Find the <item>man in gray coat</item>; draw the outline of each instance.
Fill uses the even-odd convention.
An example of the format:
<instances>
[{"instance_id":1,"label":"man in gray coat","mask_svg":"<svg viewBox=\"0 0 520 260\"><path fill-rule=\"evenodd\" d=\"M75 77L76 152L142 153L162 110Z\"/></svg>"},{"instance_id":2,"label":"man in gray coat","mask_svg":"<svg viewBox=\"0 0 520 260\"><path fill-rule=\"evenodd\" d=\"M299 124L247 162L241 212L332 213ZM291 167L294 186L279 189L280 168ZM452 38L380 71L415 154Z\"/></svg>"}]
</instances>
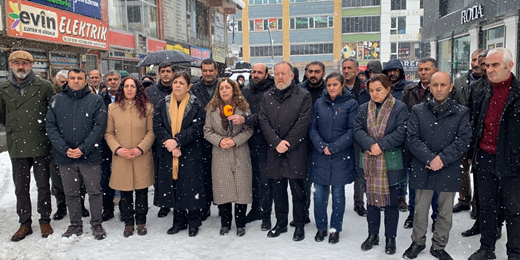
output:
<instances>
[{"instance_id":1,"label":"man in gray coat","mask_svg":"<svg viewBox=\"0 0 520 260\"><path fill-rule=\"evenodd\" d=\"M277 222L274 228L268 232L267 237L276 237L287 231L289 205L288 204L287 186L289 182L292 193L293 211L295 229L293 240L300 241L304 239L304 210L305 206L304 183L307 173L306 169L307 131L311 118L312 98L309 92L295 85L293 79L293 67L288 63L283 61L276 64L274 68L275 87L265 94L261 104L259 119L260 127L268 145L268 162L267 177L272 179L272 188Z\"/></svg>"},{"instance_id":2,"label":"man in gray coat","mask_svg":"<svg viewBox=\"0 0 520 260\"><path fill-rule=\"evenodd\" d=\"M8 57L11 70L8 81L0 84L0 123L6 127L7 148L11 159L17 204L17 212L21 226L12 237L11 241L19 241L33 233L32 226L32 209L30 195L30 170L32 167L38 191L38 212L41 216L39 220L42 238L53 233L50 223L51 208L50 175L49 163L50 145L45 130L45 116L50 99L55 94L51 83L36 76L32 69L34 57L26 51L15 51Z\"/></svg>"}]
</instances>

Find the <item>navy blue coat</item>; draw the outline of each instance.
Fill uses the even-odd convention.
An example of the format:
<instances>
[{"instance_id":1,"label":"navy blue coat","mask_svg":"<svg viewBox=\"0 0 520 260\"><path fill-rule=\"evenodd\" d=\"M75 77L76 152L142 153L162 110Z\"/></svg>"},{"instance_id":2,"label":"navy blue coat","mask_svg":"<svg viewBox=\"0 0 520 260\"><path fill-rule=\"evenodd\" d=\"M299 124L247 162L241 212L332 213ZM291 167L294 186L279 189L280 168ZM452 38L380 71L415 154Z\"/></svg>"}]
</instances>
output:
<instances>
[{"instance_id":1,"label":"navy blue coat","mask_svg":"<svg viewBox=\"0 0 520 260\"><path fill-rule=\"evenodd\" d=\"M406 177L406 171L404 170L403 157L403 148L406 137L406 124L408 120L409 113L405 104L398 100L396 100L395 104L390 114L385 131L385 136L378 141L377 142L380 148L387 156L387 151L389 152L397 150L397 152L391 152L396 155L391 159L395 160L391 162L388 157L385 157L388 166L390 163L395 164L402 164L391 170L387 170L388 181L390 186L391 186L401 183ZM367 134L367 126L368 102L361 105L354 124L354 137L363 150L369 150L372 144L377 143L374 139ZM360 168L360 177L364 179L364 171Z\"/></svg>"},{"instance_id":2,"label":"navy blue coat","mask_svg":"<svg viewBox=\"0 0 520 260\"><path fill-rule=\"evenodd\" d=\"M310 181L323 185L344 185L353 182L356 178L354 150L353 126L359 106L353 95L348 90L344 90L342 94L332 101L328 93L319 98L314 105L312 117L309 129L309 137L314 147L312 157L312 162L310 176ZM323 152L327 146L331 155L325 155Z\"/></svg>"},{"instance_id":3,"label":"navy blue coat","mask_svg":"<svg viewBox=\"0 0 520 260\"><path fill-rule=\"evenodd\" d=\"M472 130L469 121L469 109L463 106L458 104L456 100L451 99L445 102L452 102L447 110L437 117L433 112L427 101L414 106L409 119L407 129L407 140L408 148L414 157L412 160L412 173L410 176L410 188L415 189L421 189L438 191L455 192L460 191L460 176L463 169L461 166L461 158L468 149L471 141L471 134ZM444 166L440 171L433 171L425 168L439 154Z\"/></svg>"}]
</instances>

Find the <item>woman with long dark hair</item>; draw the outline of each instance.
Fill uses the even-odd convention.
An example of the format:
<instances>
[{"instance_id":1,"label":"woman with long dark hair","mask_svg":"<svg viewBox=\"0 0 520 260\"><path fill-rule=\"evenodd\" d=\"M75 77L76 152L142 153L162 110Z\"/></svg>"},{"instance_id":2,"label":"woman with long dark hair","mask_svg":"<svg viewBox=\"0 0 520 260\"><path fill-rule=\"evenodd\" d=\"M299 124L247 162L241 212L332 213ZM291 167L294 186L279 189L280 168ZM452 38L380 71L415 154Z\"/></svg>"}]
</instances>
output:
<instances>
[{"instance_id":1,"label":"woman with long dark hair","mask_svg":"<svg viewBox=\"0 0 520 260\"><path fill-rule=\"evenodd\" d=\"M125 224L123 235L128 237L134 234L134 224L137 224L137 234L146 236L146 217L148 210L148 187L154 184L154 166L152 156L151 147L155 139L153 131L153 107L148 98L144 88L138 79L130 76L123 79L117 89L115 101L108 106L108 119L105 137L106 141L113 153L112 160L112 170L110 182L110 187L121 192L120 208L122 219ZM133 197L135 190L135 207Z\"/></svg>"},{"instance_id":2,"label":"woman with long dark hair","mask_svg":"<svg viewBox=\"0 0 520 260\"><path fill-rule=\"evenodd\" d=\"M189 237L195 237L201 224L201 209L205 208L205 199L204 166L202 162L204 149L203 128L205 117L204 107L201 102L197 100L196 96L189 92L191 77L185 72L177 72L172 79L172 94L167 96L158 103L154 117L154 130L158 143L163 145L158 150L157 180L158 206L168 208L174 208L173 226L168 230L167 234L175 234L189 227Z\"/></svg>"},{"instance_id":3,"label":"woman with long dark hair","mask_svg":"<svg viewBox=\"0 0 520 260\"><path fill-rule=\"evenodd\" d=\"M213 145L212 152L212 178L214 203L218 205L222 217L220 235L227 235L231 227L232 213L232 203L234 203L235 217L235 223L237 227L237 236L241 236L245 235L246 216L247 204L251 203L252 199L252 170L249 147L247 141L252 136L253 132L252 128L243 124L233 124L226 118L233 114L242 116L250 112L248 104L242 94L238 82L225 78L219 81L212 99L208 104L206 108L206 119L204 129L204 137Z\"/></svg>"},{"instance_id":4,"label":"woman with long dark hair","mask_svg":"<svg viewBox=\"0 0 520 260\"><path fill-rule=\"evenodd\" d=\"M395 241L399 216L398 203L401 183L406 180L406 174L403 163L403 147L406 136L406 125L408 117L408 110L405 104L393 97L391 93L391 85L387 76L382 74L376 74L369 79L366 85L371 98L370 101L361 105L354 124L354 137L361 147L361 160L360 164L361 174L366 182L368 237L361 245L362 251L368 251L375 245L379 245L379 231L381 219L381 209L384 209L385 219L384 219L386 243L385 250L386 254L395 254L396 248Z\"/></svg>"}]
</instances>

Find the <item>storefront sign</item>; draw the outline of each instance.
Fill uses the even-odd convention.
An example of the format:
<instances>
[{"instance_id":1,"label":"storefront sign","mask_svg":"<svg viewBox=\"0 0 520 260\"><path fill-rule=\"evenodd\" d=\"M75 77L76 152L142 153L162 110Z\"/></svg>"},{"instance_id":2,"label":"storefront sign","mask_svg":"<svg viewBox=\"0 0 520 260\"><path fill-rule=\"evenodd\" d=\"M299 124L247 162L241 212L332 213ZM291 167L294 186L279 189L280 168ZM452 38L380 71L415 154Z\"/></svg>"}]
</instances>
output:
<instances>
[{"instance_id":1,"label":"storefront sign","mask_svg":"<svg viewBox=\"0 0 520 260\"><path fill-rule=\"evenodd\" d=\"M344 43L341 51L344 58L352 58L360 60L364 60L379 59L380 55L380 46L379 48L380 42L378 41L362 41L358 42L350 42Z\"/></svg>"},{"instance_id":2,"label":"storefront sign","mask_svg":"<svg viewBox=\"0 0 520 260\"><path fill-rule=\"evenodd\" d=\"M207 49L191 46L190 47L190 56L194 58L194 62L193 63L196 67L200 67L201 66L201 62L205 59L209 59L211 56L211 51Z\"/></svg>"},{"instance_id":3,"label":"storefront sign","mask_svg":"<svg viewBox=\"0 0 520 260\"><path fill-rule=\"evenodd\" d=\"M8 17L7 22L7 32L10 36L43 41L55 43L73 45L87 48L108 50L108 24L102 21L44 6L21 0L15 1L8 0L6 9Z\"/></svg>"},{"instance_id":4,"label":"storefront sign","mask_svg":"<svg viewBox=\"0 0 520 260\"><path fill-rule=\"evenodd\" d=\"M164 50L166 50L166 46L167 46L166 42L161 40L148 38L147 40L147 44L148 52L154 52Z\"/></svg>"},{"instance_id":5,"label":"storefront sign","mask_svg":"<svg viewBox=\"0 0 520 260\"><path fill-rule=\"evenodd\" d=\"M401 61L403 68L403 70L408 71L416 71L418 66L419 61L411 61L403 60Z\"/></svg>"},{"instance_id":6,"label":"storefront sign","mask_svg":"<svg viewBox=\"0 0 520 260\"><path fill-rule=\"evenodd\" d=\"M109 57L112 58L124 59L129 60L137 60L139 59L137 55L134 52L126 50L118 49L110 49L109 53Z\"/></svg>"},{"instance_id":7,"label":"storefront sign","mask_svg":"<svg viewBox=\"0 0 520 260\"><path fill-rule=\"evenodd\" d=\"M224 63L225 63L225 61L226 53L224 49L216 47L212 47L212 58L215 62Z\"/></svg>"},{"instance_id":8,"label":"storefront sign","mask_svg":"<svg viewBox=\"0 0 520 260\"><path fill-rule=\"evenodd\" d=\"M133 34L124 33L112 30L109 30L109 38L110 46L114 46L126 48L131 49L135 49L135 38Z\"/></svg>"},{"instance_id":9,"label":"storefront sign","mask_svg":"<svg viewBox=\"0 0 520 260\"><path fill-rule=\"evenodd\" d=\"M91 17L98 19L101 19L101 9L100 0L29 0L37 3L44 5L52 7L79 14Z\"/></svg>"},{"instance_id":10,"label":"storefront sign","mask_svg":"<svg viewBox=\"0 0 520 260\"><path fill-rule=\"evenodd\" d=\"M178 43L174 45L167 45L167 50L174 50L183 52L187 54L190 54L190 50L189 46L186 46L186 47L179 43Z\"/></svg>"},{"instance_id":11,"label":"storefront sign","mask_svg":"<svg viewBox=\"0 0 520 260\"><path fill-rule=\"evenodd\" d=\"M423 16L424 14L424 9L417 9L415 10L399 10L391 11L390 14L391 17L406 16Z\"/></svg>"},{"instance_id":12,"label":"storefront sign","mask_svg":"<svg viewBox=\"0 0 520 260\"><path fill-rule=\"evenodd\" d=\"M462 11L461 12L461 24L469 23L470 22L477 19L484 17L483 8L481 4L479 4Z\"/></svg>"},{"instance_id":13,"label":"storefront sign","mask_svg":"<svg viewBox=\"0 0 520 260\"><path fill-rule=\"evenodd\" d=\"M397 35L390 35L390 41L392 42L411 41L420 41L421 39L421 35L419 34L399 34Z\"/></svg>"}]
</instances>

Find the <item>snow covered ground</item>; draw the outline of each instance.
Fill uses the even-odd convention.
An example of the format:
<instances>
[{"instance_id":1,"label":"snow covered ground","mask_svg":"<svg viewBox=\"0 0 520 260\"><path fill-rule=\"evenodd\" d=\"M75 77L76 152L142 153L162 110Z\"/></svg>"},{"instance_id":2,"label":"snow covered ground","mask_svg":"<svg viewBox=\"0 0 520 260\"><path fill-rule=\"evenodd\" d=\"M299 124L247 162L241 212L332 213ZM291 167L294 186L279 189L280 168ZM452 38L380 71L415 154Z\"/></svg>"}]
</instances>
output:
<instances>
[{"instance_id":1,"label":"snow covered ground","mask_svg":"<svg viewBox=\"0 0 520 260\"><path fill-rule=\"evenodd\" d=\"M46 239L41 238L38 224L38 215L36 211L36 188L33 181L31 192L33 204L33 234L19 242L11 242L10 238L19 227L15 206L16 202L9 155L5 152L0 154L0 259L151 259L308 259L401 259L403 253L411 243L411 230L402 228L403 223L409 213L400 213L400 217L397 241L397 254L390 256L384 253L384 227L380 230L381 244L364 253L359 247L367 236L367 227L366 218L359 217L353 210L353 185L347 185L347 207L344 218L344 224L339 243L334 245L329 244L325 241L320 243L314 242L314 236L317 230L313 221L306 226L306 239L300 242L292 242L293 229L277 238L268 238L265 232L260 229L260 220L247 225L245 236L240 238L235 235L236 230L234 226L228 236L223 237L219 235L220 223L217 207L212 206L212 216L204 222L197 236L192 239L185 230L175 235L167 235L166 231L172 226L172 213L165 218L157 218L158 207L152 206L153 189L149 190L150 208L147 221L148 235L144 236L135 235L129 238L123 237L124 224L118 220L119 216L118 209L116 218L102 224L107 232L107 239L100 241L95 240L90 232L89 218L84 219L84 234L78 237L66 238L61 237L68 225L68 214L63 220L50 222L55 232ZM454 259L467 259L479 246L479 236L464 238L459 234L473 225L468 211L454 214L454 223L449 243L446 249ZM506 259L505 250L506 235L504 227L503 236L497 243L497 259ZM428 233L427 248L419 255L418 259L437 259L429 254L431 233ZM52 197L53 214L55 201ZM274 210L272 220L274 225Z\"/></svg>"}]
</instances>

